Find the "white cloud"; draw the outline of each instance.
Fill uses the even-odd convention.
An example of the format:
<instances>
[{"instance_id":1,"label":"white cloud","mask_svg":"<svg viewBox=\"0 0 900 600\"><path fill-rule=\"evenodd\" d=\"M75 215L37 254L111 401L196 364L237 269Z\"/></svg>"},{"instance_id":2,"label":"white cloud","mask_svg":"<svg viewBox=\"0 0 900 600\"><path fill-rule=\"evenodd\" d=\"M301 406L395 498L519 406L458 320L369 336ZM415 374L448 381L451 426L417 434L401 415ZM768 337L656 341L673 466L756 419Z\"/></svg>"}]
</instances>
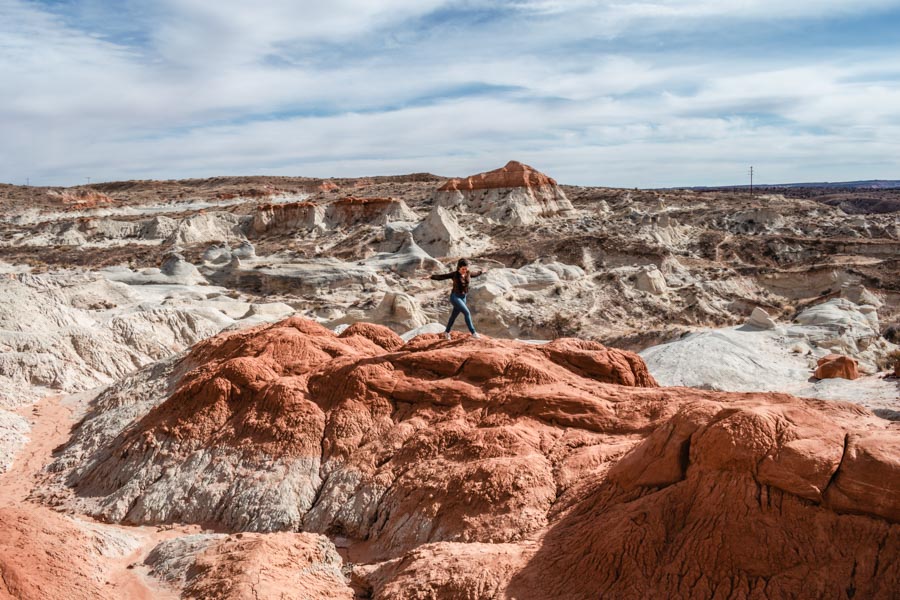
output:
<instances>
[{"instance_id":1,"label":"white cloud","mask_svg":"<svg viewBox=\"0 0 900 600\"><path fill-rule=\"evenodd\" d=\"M747 163L758 163L766 180L828 179L897 176L900 90L893 61L875 50L806 52L793 56L689 49L680 54L644 46L631 51L614 43L580 48L578 42L601 33L689 28L702 19L812 18L884 8L890 2L799 2L781 7L773 2L529 2L512 5L485 0L464 6L495 10L491 19L460 21L452 27L436 26L426 18L436 9L462 11L444 0L374 2L347 0L337 3L164 1L130 25L145 28L140 46L97 33L103 23L80 23L49 14L37 4L0 0L0 79L5 83L0 99L0 180L79 184L85 180L265 173L335 176L422 171L457 174L498 166L510 158L530 161L564 182L646 186L722 183L741 178ZM451 90L483 91L452 99Z\"/></svg>"}]
</instances>

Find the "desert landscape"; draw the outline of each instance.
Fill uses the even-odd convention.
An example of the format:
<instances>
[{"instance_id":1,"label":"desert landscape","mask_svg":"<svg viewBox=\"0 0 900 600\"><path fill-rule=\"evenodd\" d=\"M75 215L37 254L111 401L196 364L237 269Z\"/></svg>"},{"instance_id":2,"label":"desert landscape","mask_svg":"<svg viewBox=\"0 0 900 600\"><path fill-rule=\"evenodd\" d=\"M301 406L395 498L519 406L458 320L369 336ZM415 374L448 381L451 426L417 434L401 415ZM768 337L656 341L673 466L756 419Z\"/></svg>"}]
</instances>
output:
<instances>
[{"instance_id":1,"label":"desert landscape","mask_svg":"<svg viewBox=\"0 0 900 600\"><path fill-rule=\"evenodd\" d=\"M449 177L425 173L361 178L245 177L126 181L67 187L0 185L0 599L205 598L487 599L614 598L897 598L900 580L900 184L723 188L624 189L565 185L535 167L514 160L487 172ZM472 279L468 302L481 337L470 336L460 320L445 339L449 285L428 276L451 271L462 256L485 275Z\"/></svg>"}]
</instances>

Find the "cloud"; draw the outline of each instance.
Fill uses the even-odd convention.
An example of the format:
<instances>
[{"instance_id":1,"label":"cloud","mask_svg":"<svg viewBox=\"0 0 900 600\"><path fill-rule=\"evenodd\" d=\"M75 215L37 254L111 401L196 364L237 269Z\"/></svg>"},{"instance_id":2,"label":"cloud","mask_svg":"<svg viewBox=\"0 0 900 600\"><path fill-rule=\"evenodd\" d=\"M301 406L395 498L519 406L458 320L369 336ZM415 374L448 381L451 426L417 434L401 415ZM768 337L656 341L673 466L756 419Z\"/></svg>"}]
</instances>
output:
<instances>
[{"instance_id":1,"label":"cloud","mask_svg":"<svg viewBox=\"0 0 900 600\"><path fill-rule=\"evenodd\" d=\"M512 158L531 162L564 182L632 186L715 184L739 180L752 161L767 181L897 176L900 80L892 57L895 53L841 26L844 18L864 19L897 6L896 1L798 2L783 7L770 1L602 2L392 0L387 2L344 0L338 3L166 0L150 5L127 0L113 13L107 3L82 1L55 8L19 0L0 0L0 74L6 91L0 97L0 180L68 184L92 180L261 173L336 176L426 171L457 175L495 167ZM747 22L768 22L765 52L720 41L697 44L697 28L717 28L722 38L746 34ZM843 43L838 46L804 43L804 30L813 21Z\"/></svg>"}]
</instances>

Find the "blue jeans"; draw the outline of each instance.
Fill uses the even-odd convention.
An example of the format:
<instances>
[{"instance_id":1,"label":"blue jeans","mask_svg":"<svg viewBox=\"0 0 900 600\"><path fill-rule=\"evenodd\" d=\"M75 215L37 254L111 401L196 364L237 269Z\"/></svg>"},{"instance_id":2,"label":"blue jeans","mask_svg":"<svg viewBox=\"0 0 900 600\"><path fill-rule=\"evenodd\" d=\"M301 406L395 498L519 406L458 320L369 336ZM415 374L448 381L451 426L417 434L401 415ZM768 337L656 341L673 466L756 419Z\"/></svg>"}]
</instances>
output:
<instances>
[{"instance_id":1,"label":"blue jeans","mask_svg":"<svg viewBox=\"0 0 900 600\"><path fill-rule=\"evenodd\" d=\"M453 293L450 296L450 301L453 306L453 309L446 327L446 332L450 332L456 319L461 312L464 315L465 321L470 333L475 334L475 329L472 321L470 312L466 304L466 296Z\"/></svg>"}]
</instances>

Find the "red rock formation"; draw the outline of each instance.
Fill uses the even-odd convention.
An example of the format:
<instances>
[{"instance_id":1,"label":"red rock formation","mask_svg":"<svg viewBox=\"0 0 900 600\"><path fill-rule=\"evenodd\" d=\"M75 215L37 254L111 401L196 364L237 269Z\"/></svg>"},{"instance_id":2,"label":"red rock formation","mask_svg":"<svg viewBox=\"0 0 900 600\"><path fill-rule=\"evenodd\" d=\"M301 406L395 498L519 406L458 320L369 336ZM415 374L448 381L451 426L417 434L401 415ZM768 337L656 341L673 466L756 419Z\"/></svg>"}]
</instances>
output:
<instances>
[{"instance_id":1,"label":"red rock formation","mask_svg":"<svg viewBox=\"0 0 900 600\"><path fill-rule=\"evenodd\" d=\"M453 178L440 187L437 191L467 191L498 188L556 186L557 184L555 180L529 166L516 161L510 161L504 167L491 171L463 178Z\"/></svg>"},{"instance_id":2,"label":"red rock formation","mask_svg":"<svg viewBox=\"0 0 900 600\"><path fill-rule=\"evenodd\" d=\"M817 360L817 366L814 376L819 379L840 378L856 380L859 376L857 361L850 357L834 354L830 354Z\"/></svg>"},{"instance_id":3,"label":"red rock formation","mask_svg":"<svg viewBox=\"0 0 900 600\"><path fill-rule=\"evenodd\" d=\"M293 317L280 323L220 335L195 346L186 361L196 367L183 376L174 393L102 452L79 483L79 492L118 498L122 490L157 488L160 476L206 448L221 456L236 450L243 456L321 458L316 495L299 521L278 517L270 522L347 538L354 564L354 584L373 598L649 598L890 597L900 586L900 429L853 404L807 400L780 394L740 394L657 387L639 356L581 340L563 339L541 346L502 340L424 335L405 343L380 325L355 324L338 336L309 321ZM278 502L260 485L270 474L259 467L240 489L217 500L216 513L169 512L170 496L156 506L147 501L128 518L144 522L214 519L224 513L269 513ZM145 481L140 469L147 463L156 465Z\"/></svg>"},{"instance_id":4,"label":"red rock formation","mask_svg":"<svg viewBox=\"0 0 900 600\"><path fill-rule=\"evenodd\" d=\"M404 345L404 343L400 336L387 328L369 323L358 322L352 324L343 331L339 337L345 339L357 336L370 341L387 351L394 351Z\"/></svg>"},{"instance_id":5,"label":"red rock formation","mask_svg":"<svg viewBox=\"0 0 900 600\"><path fill-rule=\"evenodd\" d=\"M297 527L301 516L307 529L322 532L340 530L357 539L380 537L378 551L387 555L438 539L515 539L543 525L557 487L549 452L530 431L534 426L552 436L559 426L578 428L585 444L610 428L624 435L648 427L648 415L635 414L624 421L618 416L633 412L597 388L606 382L649 386L656 385L637 355L574 339L541 346L498 340L445 340L438 336L422 336L398 349L401 340L385 327L355 324L338 337L313 322L294 317L278 324L217 336L195 346L186 362L197 366L180 381L171 397L148 413L78 479L78 493L111 497L98 513L106 518L139 522L223 520L225 526L261 529ZM166 471L173 489L188 489L182 478L222 477L215 465L236 464L227 471L254 469L269 460L310 465L328 476L317 502L305 515L264 504L228 508L224 515L219 504L239 492L215 487L179 502L140 492L146 487L163 488L155 463L182 465ZM319 481L298 481L298 504L313 502ZM430 494L447 499L411 520L407 514ZM185 461L190 454L216 452L217 462ZM181 475L183 464L208 466ZM358 512L347 512L345 504L363 504ZM259 488L278 484L262 477ZM130 500L118 500L124 485ZM423 529L422 518L434 525Z\"/></svg>"},{"instance_id":6,"label":"red rock formation","mask_svg":"<svg viewBox=\"0 0 900 600\"><path fill-rule=\"evenodd\" d=\"M92 600L116 596L125 590L114 590L104 584L108 570L97 548L102 546L95 537L67 518L47 510L33 511L25 508L0 508L0 599L7 600L67 599L72 600Z\"/></svg>"},{"instance_id":7,"label":"red rock formation","mask_svg":"<svg viewBox=\"0 0 900 600\"><path fill-rule=\"evenodd\" d=\"M900 430L894 429L847 435L847 429L878 427L874 419L847 406L770 395L767 406L755 399L729 403L707 402L689 404L611 469L606 481L591 481L550 527L539 549L513 578L507 592L512 597L547 598L633 598L664 597L705 598L844 597L889 598L900 588L900 458Z\"/></svg>"}]
</instances>

